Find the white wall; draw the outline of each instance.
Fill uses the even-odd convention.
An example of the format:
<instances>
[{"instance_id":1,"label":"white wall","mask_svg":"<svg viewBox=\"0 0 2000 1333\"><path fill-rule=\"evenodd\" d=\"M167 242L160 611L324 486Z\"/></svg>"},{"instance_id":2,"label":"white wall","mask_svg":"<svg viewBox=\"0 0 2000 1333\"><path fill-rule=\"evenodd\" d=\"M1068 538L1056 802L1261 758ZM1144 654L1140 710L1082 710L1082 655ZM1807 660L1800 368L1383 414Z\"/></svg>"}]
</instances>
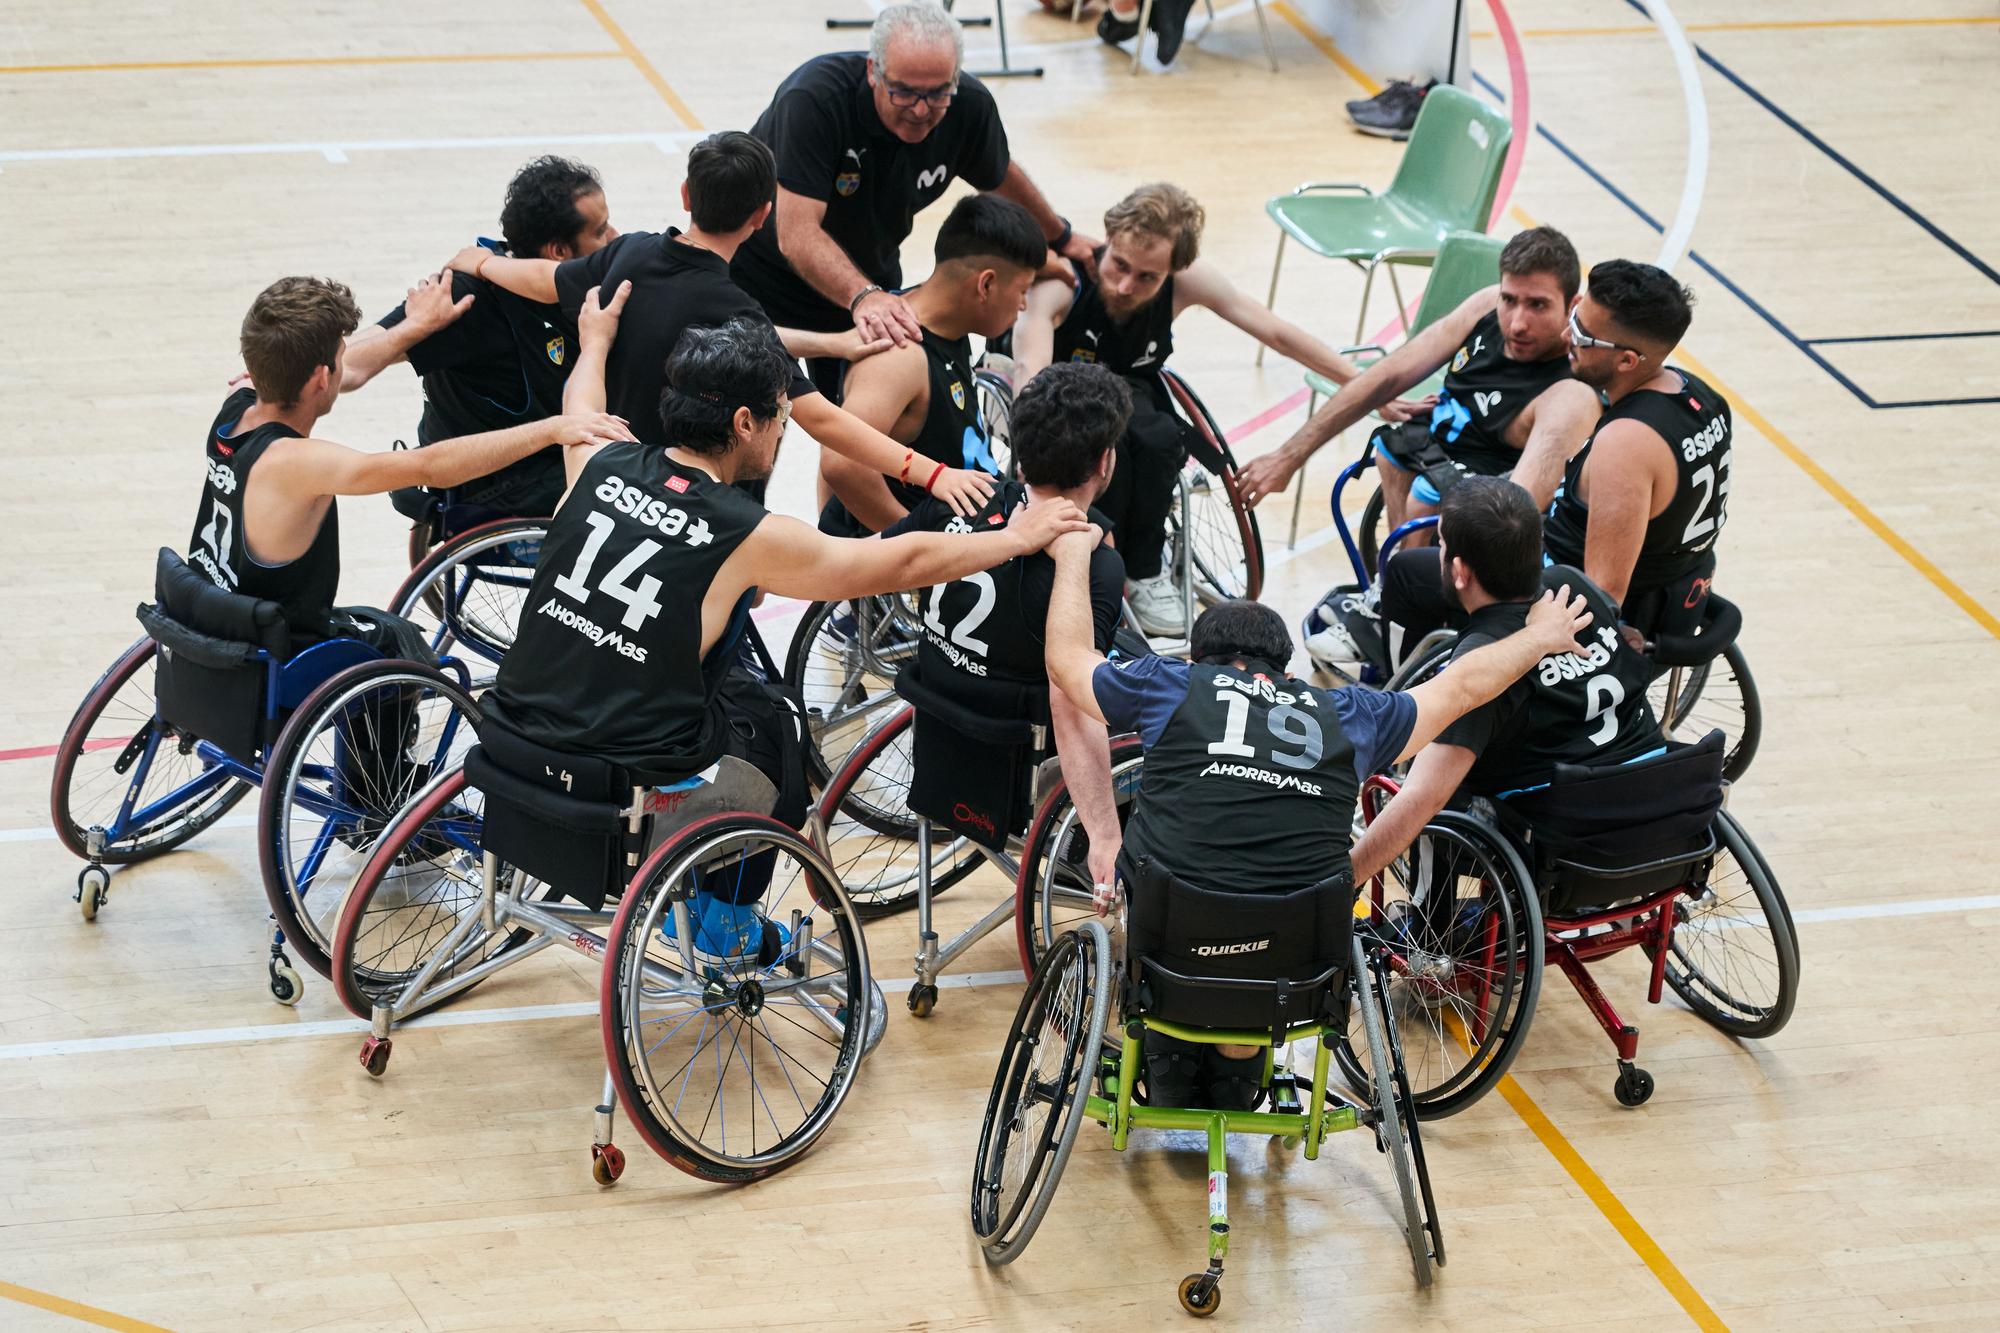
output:
<instances>
[{"instance_id":1,"label":"white wall","mask_svg":"<svg viewBox=\"0 0 2000 1333\"><path fill-rule=\"evenodd\" d=\"M1450 44L1455 0L1293 0L1299 9L1316 27L1329 34L1349 57L1379 80L1414 77L1419 84L1433 78L1444 81L1450 65ZM1459 35L1459 54L1456 83L1469 87L1469 31L1475 19L1488 19L1484 5L1475 0L1456 0L1465 9Z\"/></svg>"}]
</instances>

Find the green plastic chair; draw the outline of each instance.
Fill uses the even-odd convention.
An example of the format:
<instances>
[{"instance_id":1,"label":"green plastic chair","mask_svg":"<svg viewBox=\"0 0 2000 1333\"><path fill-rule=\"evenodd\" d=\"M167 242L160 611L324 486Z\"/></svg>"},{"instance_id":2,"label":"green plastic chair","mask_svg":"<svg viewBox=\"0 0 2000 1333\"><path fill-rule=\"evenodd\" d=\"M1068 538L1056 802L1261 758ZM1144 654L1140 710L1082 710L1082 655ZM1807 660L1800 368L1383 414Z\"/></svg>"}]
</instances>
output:
<instances>
[{"instance_id":1,"label":"green plastic chair","mask_svg":"<svg viewBox=\"0 0 2000 1333\"><path fill-rule=\"evenodd\" d=\"M1429 265L1446 235L1456 230L1486 230L1513 130L1504 114L1448 84L1433 89L1425 98L1401 164L1387 192L1379 196L1360 183L1311 182L1267 201L1266 210L1281 230L1266 306L1273 306L1286 238L1292 238L1321 257L1348 260L1366 274L1355 342L1365 337L1368 302L1377 268L1387 265L1400 312L1404 307L1393 269L1394 264Z\"/></svg>"},{"instance_id":2,"label":"green plastic chair","mask_svg":"<svg viewBox=\"0 0 2000 1333\"><path fill-rule=\"evenodd\" d=\"M1452 231L1442 240L1414 317L1407 325L1407 336L1413 336L1453 310L1473 294L1499 281L1499 258L1506 241L1474 231ZM1303 377L1310 393L1307 415L1311 416L1323 396L1331 397L1340 386L1316 371L1306 371ZM1290 545L1295 548L1303 503L1305 468L1301 468L1295 483ZM1367 366L1388 352L1378 344L1365 344L1341 349L1343 353ZM1419 398L1437 391L1444 377L1441 369L1407 392L1409 396Z\"/></svg>"}]
</instances>

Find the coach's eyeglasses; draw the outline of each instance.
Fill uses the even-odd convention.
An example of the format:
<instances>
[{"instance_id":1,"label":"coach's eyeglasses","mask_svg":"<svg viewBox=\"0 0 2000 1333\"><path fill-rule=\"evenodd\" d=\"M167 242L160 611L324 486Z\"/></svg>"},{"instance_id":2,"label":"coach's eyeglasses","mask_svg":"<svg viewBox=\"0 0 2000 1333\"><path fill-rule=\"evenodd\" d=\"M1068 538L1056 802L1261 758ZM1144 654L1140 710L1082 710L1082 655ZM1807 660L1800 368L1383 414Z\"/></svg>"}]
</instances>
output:
<instances>
[{"instance_id":1,"label":"coach's eyeglasses","mask_svg":"<svg viewBox=\"0 0 2000 1333\"><path fill-rule=\"evenodd\" d=\"M1642 361L1647 360L1646 355L1637 348L1592 336L1581 326L1574 307L1568 316L1568 331L1571 342L1576 348L1606 348L1632 352Z\"/></svg>"},{"instance_id":2,"label":"coach's eyeglasses","mask_svg":"<svg viewBox=\"0 0 2000 1333\"><path fill-rule=\"evenodd\" d=\"M884 86L891 104L900 109L911 110L923 105L941 107L947 106L955 96L958 89L957 81L929 89L917 89L884 79Z\"/></svg>"}]
</instances>

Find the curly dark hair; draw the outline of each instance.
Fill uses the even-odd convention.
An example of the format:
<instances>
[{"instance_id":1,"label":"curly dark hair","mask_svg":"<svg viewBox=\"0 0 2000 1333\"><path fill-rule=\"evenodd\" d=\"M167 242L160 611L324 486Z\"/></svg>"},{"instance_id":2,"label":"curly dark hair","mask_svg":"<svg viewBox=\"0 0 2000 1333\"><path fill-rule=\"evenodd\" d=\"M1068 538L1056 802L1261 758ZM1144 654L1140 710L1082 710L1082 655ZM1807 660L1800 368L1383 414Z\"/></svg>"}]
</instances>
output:
<instances>
[{"instance_id":1,"label":"curly dark hair","mask_svg":"<svg viewBox=\"0 0 2000 1333\"><path fill-rule=\"evenodd\" d=\"M537 259L548 242L572 243L586 223L575 203L580 196L602 192L602 180L592 167L555 155L544 155L525 164L510 181L500 217L501 229L511 256Z\"/></svg>"},{"instance_id":2,"label":"curly dark hair","mask_svg":"<svg viewBox=\"0 0 2000 1333\"><path fill-rule=\"evenodd\" d=\"M1088 479L1125 431L1132 409L1132 396L1124 379L1103 366L1089 363L1060 362L1045 368L1030 381L1014 402L1010 418L1012 446L1024 482L1068 491Z\"/></svg>"},{"instance_id":3,"label":"curly dark hair","mask_svg":"<svg viewBox=\"0 0 2000 1333\"><path fill-rule=\"evenodd\" d=\"M1269 606L1250 600L1232 599L1212 605L1194 621L1189 644L1191 659L1198 663L1225 663L1237 659L1258 661L1282 670L1294 652L1289 629L1283 617Z\"/></svg>"},{"instance_id":4,"label":"curly dark hair","mask_svg":"<svg viewBox=\"0 0 2000 1333\"><path fill-rule=\"evenodd\" d=\"M670 445L709 455L726 453L735 444L731 423L738 407L747 407L755 419L765 423L777 415L777 402L787 389L797 366L782 349L770 325L739 315L719 326L693 326L684 330L666 364L666 383L660 398L660 417Z\"/></svg>"}]
</instances>

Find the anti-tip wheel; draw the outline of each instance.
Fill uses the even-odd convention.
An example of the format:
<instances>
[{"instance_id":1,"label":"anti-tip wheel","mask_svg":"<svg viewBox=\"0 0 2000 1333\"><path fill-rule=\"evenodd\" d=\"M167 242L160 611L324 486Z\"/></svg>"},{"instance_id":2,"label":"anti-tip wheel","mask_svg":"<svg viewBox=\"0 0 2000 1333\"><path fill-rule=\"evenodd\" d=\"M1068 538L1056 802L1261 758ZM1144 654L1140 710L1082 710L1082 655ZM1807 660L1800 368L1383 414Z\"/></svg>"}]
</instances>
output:
<instances>
[{"instance_id":1,"label":"anti-tip wheel","mask_svg":"<svg viewBox=\"0 0 2000 1333\"><path fill-rule=\"evenodd\" d=\"M1182 1308L1191 1315L1204 1318L1213 1315L1220 1307L1222 1298L1219 1283L1208 1273L1198 1273L1185 1276L1179 1284L1177 1295Z\"/></svg>"},{"instance_id":2,"label":"anti-tip wheel","mask_svg":"<svg viewBox=\"0 0 2000 1333\"><path fill-rule=\"evenodd\" d=\"M907 1000L909 1011L918 1018L927 1018L933 1013L938 995L938 989L935 984L921 983L912 987Z\"/></svg>"},{"instance_id":3,"label":"anti-tip wheel","mask_svg":"<svg viewBox=\"0 0 2000 1333\"><path fill-rule=\"evenodd\" d=\"M273 999L281 1005L296 1006L303 995L303 981L296 971L284 958L273 958L268 968L270 989Z\"/></svg>"},{"instance_id":4,"label":"anti-tip wheel","mask_svg":"<svg viewBox=\"0 0 2000 1333\"><path fill-rule=\"evenodd\" d=\"M622 1150L612 1144L592 1145L592 1175L598 1186L612 1186L621 1176L625 1167L626 1160Z\"/></svg>"},{"instance_id":5,"label":"anti-tip wheel","mask_svg":"<svg viewBox=\"0 0 2000 1333\"><path fill-rule=\"evenodd\" d=\"M1635 1066L1625 1066L1621 1070L1614 1086L1614 1093L1621 1105L1628 1107L1636 1107L1646 1102L1653 1093L1655 1085L1652 1076L1646 1071Z\"/></svg>"},{"instance_id":6,"label":"anti-tip wheel","mask_svg":"<svg viewBox=\"0 0 2000 1333\"><path fill-rule=\"evenodd\" d=\"M365 1040L359 1056L360 1063L371 1077L378 1078L383 1076L390 1058L392 1047L392 1038L371 1036Z\"/></svg>"},{"instance_id":7,"label":"anti-tip wheel","mask_svg":"<svg viewBox=\"0 0 2000 1333\"><path fill-rule=\"evenodd\" d=\"M82 917L87 921L94 921L108 895L109 873L102 865L92 864L87 866L79 873L77 899Z\"/></svg>"}]
</instances>

